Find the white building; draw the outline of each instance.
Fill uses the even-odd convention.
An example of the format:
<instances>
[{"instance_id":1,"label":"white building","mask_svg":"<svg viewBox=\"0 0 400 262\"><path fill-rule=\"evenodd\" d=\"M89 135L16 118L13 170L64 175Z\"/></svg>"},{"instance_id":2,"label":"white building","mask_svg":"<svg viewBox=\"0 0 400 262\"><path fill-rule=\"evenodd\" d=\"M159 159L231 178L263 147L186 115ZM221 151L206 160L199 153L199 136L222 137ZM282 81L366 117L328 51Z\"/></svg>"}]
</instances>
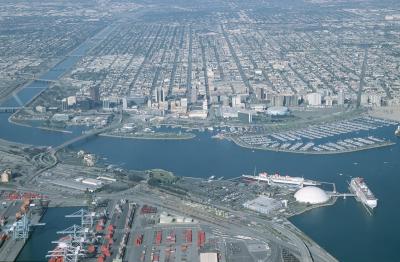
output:
<instances>
[{"instance_id":1,"label":"white building","mask_svg":"<svg viewBox=\"0 0 400 262\"><path fill-rule=\"evenodd\" d=\"M252 104L251 103L250 108L253 110L257 112L264 112L266 108L266 105L264 104Z\"/></svg>"},{"instance_id":2,"label":"white building","mask_svg":"<svg viewBox=\"0 0 400 262\"><path fill-rule=\"evenodd\" d=\"M188 115L191 118L195 118L206 119L207 117L207 113L208 115L207 111L201 110L193 110L189 112Z\"/></svg>"},{"instance_id":3,"label":"white building","mask_svg":"<svg viewBox=\"0 0 400 262\"><path fill-rule=\"evenodd\" d=\"M206 253L200 253L200 262L218 262L218 253L214 252L210 252Z\"/></svg>"},{"instance_id":4,"label":"white building","mask_svg":"<svg viewBox=\"0 0 400 262\"><path fill-rule=\"evenodd\" d=\"M69 96L67 99L67 104L68 106L72 106L76 104L77 102L76 96Z\"/></svg>"},{"instance_id":5,"label":"white building","mask_svg":"<svg viewBox=\"0 0 400 262\"><path fill-rule=\"evenodd\" d=\"M307 97L308 104L311 106L321 106L322 100L322 95L320 93L314 92L316 93L311 93L307 94L306 99Z\"/></svg>"},{"instance_id":6,"label":"white building","mask_svg":"<svg viewBox=\"0 0 400 262\"><path fill-rule=\"evenodd\" d=\"M102 182L100 180L89 178L85 178L87 179L83 179L81 182L81 183L93 186L98 187L102 185Z\"/></svg>"},{"instance_id":7,"label":"white building","mask_svg":"<svg viewBox=\"0 0 400 262\"><path fill-rule=\"evenodd\" d=\"M255 71L255 75L260 76L262 75L262 70L260 69L255 69L254 73Z\"/></svg>"},{"instance_id":8,"label":"white building","mask_svg":"<svg viewBox=\"0 0 400 262\"><path fill-rule=\"evenodd\" d=\"M96 158L95 155L91 154L85 154L83 158L83 161L85 165L90 167L94 166L96 162Z\"/></svg>"},{"instance_id":9,"label":"white building","mask_svg":"<svg viewBox=\"0 0 400 262\"><path fill-rule=\"evenodd\" d=\"M188 99L186 98L181 98L180 101L182 109L186 111L185 112L187 111L188 101Z\"/></svg>"},{"instance_id":10,"label":"white building","mask_svg":"<svg viewBox=\"0 0 400 262\"><path fill-rule=\"evenodd\" d=\"M266 112L267 112L267 115L274 116L285 116L289 114L289 109L287 107L279 106L272 106L274 107L269 107Z\"/></svg>"},{"instance_id":11,"label":"white building","mask_svg":"<svg viewBox=\"0 0 400 262\"><path fill-rule=\"evenodd\" d=\"M208 103L207 99L204 99L202 104L202 108L204 111L208 111Z\"/></svg>"},{"instance_id":12,"label":"white building","mask_svg":"<svg viewBox=\"0 0 400 262\"><path fill-rule=\"evenodd\" d=\"M327 202L330 198L325 191L320 188L313 186L308 186L302 188L295 193L294 196L297 202L311 204L321 204Z\"/></svg>"},{"instance_id":13,"label":"white building","mask_svg":"<svg viewBox=\"0 0 400 262\"><path fill-rule=\"evenodd\" d=\"M224 118L238 118L238 109L230 107L231 106L222 106L218 109L220 109L220 115Z\"/></svg>"},{"instance_id":14,"label":"white building","mask_svg":"<svg viewBox=\"0 0 400 262\"><path fill-rule=\"evenodd\" d=\"M12 174L11 169L7 169L3 171L1 175L1 182L3 183L7 183L11 180Z\"/></svg>"},{"instance_id":15,"label":"white building","mask_svg":"<svg viewBox=\"0 0 400 262\"><path fill-rule=\"evenodd\" d=\"M343 90L340 90L338 94L337 101L338 105L343 105L345 101L345 97L344 92Z\"/></svg>"},{"instance_id":16,"label":"white building","mask_svg":"<svg viewBox=\"0 0 400 262\"><path fill-rule=\"evenodd\" d=\"M68 121L69 119L69 115L65 114L61 114L57 113L59 114L54 114L52 118L53 121L60 121L60 122L64 121Z\"/></svg>"},{"instance_id":17,"label":"white building","mask_svg":"<svg viewBox=\"0 0 400 262\"><path fill-rule=\"evenodd\" d=\"M118 181L114 178L102 176L98 176L97 179L98 180L103 180L107 182L114 182Z\"/></svg>"},{"instance_id":18,"label":"white building","mask_svg":"<svg viewBox=\"0 0 400 262\"><path fill-rule=\"evenodd\" d=\"M333 105L333 98L330 96L326 96L325 99L325 106L330 107Z\"/></svg>"},{"instance_id":19,"label":"white building","mask_svg":"<svg viewBox=\"0 0 400 262\"><path fill-rule=\"evenodd\" d=\"M122 106L123 110L126 110L128 107L127 98L125 97L123 98L122 99Z\"/></svg>"},{"instance_id":20,"label":"white building","mask_svg":"<svg viewBox=\"0 0 400 262\"><path fill-rule=\"evenodd\" d=\"M162 212L159 217L160 220L159 221L160 224L168 224L179 223L177 224L186 223L192 223L196 221L193 218L170 214L165 212Z\"/></svg>"},{"instance_id":21,"label":"white building","mask_svg":"<svg viewBox=\"0 0 400 262\"><path fill-rule=\"evenodd\" d=\"M110 100L108 99L104 99L103 102L103 110L109 110L110 108Z\"/></svg>"},{"instance_id":22,"label":"white building","mask_svg":"<svg viewBox=\"0 0 400 262\"><path fill-rule=\"evenodd\" d=\"M382 100L380 95L374 94L370 96L369 99L370 104L374 106L381 106L381 100Z\"/></svg>"},{"instance_id":23,"label":"white building","mask_svg":"<svg viewBox=\"0 0 400 262\"><path fill-rule=\"evenodd\" d=\"M361 105L368 105L369 103L369 95L367 94L361 94L361 99L360 101Z\"/></svg>"},{"instance_id":24,"label":"white building","mask_svg":"<svg viewBox=\"0 0 400 262\"><path fill-rule=\"evenodd\" d=\"M245 104L244 106L244 103L241 102L241 96L239 95L235 95L237 96L233 96L232 99L232 107L237 108L244 108Z\"/></svg>"},{"instance_id":25,"label":"white building","mask_svg":"<svg viewBox=\"0 0 400 262\"><path fill-rule=\"evenodd\" d=\"M208 115L208 103L207 99L204 99L202 105L201 109L194 109L189 112L188 115L191 118L195 118L206 119Z\"/></svg>"},{"instance_id":26,"label":"white building","mask_svg":"<svg viewBox=\"0 0 400 262\"><path fill-rule=\"evenodd\" d=\"M38 106L35 107L36 111L40 113L45 113L47 111L46 108L46 107L38 105Z\"/></svg>"}]
</instances>

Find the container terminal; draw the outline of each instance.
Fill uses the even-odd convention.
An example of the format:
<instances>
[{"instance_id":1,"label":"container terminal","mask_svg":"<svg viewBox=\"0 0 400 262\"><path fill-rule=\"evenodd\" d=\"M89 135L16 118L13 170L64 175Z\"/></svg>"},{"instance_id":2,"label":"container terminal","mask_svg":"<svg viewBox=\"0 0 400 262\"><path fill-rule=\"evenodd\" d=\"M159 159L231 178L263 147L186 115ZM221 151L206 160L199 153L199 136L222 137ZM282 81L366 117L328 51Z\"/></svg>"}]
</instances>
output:
<instances>
[{"instance_id":1,"label":"container terminal","mask_svg":"<svg viewBox=\"0 0 400 262\"><path fill-rule=\"evenodd\" d=\"M91 210L83 209L66 216L80 218L80 224L72 225L64 230L57 232L60 237L53 242L55 246L46 256L49 262L74 261L95 261L99 262L114 261L149 261L153 262L160 261L228 261L223 257L227 254L222 250L222 245L214 235L212 230L195 219L190 217L168 213L148 204L141 205L123 199L116 201L109 201L105 207L95 208ZM269 255L269 249L263 248L257 251L265 257ZM242 252L238 249L234 252ZM206 260L210 257L214 260Z\"/></svg>"},{"instance_id":2,"label":"container terminal","mask_svg":"<svg viewBox=\"0 0 400 262\"><path fill-rule=\"evenodd\" d=\"M57 237L53 239L53 246L43 258L43 261L60 262L74 261L91 262L129 261L134 262L177 261L198 262L209 261L230 262L239 257L245 261L258 261L253 258L274 261L309 261L309 249L321 261L337 261L306 236L283 220L278 223L254 213L249 213L247 208L232 209L225 205L202 203L201 198L191 199L167 190L140 183L136 188L120 192L108 193L99 191L85 194L87 205L77 211L66 216L68 218L75 218L75 223L67 224L64 229L57 232ZM48 196L31 193L4 192L2 197L8 207L4 215L12 217L2 228L2 232L9 232L0 249L1 261L14 261L35 226L46 226L38 222L50 200L50 206L59 206L62 202L55 193ZM82 202L82 193L71 196L77 205ZM212 187L214 183L224 183L224 180L202 181ZM288 238L295 246L281 239L282 235ZM27 229L20 232L18 228ZM24 223L24 227L17 224Z\"/></svg>"},{"instance_id":3,"label":"container terminal","mask_svg":"<svg viewBox=\"0 0 400 262\"><path fill-rule=\"evenodd\" d=\"M40 215L48 204L50 207L77 206L80 210L67 216L79 218L80 223L65 224L65 228L59 232L47 254L43 254L43 261L61 262L68 261L97 262L126 261L130 262L147 261L186 261L195 262L211 261L227 262L236 261L239 256L244 261L268 260L273 261L337 261L286 219L313 208L334 204L338 196L315 187L322 182L308 183L308 178L300 181L295 188L278 182L279 177L272 175L276 183L245 183L219 177L213 175L206 179L179 177L168 171L156 169L142 171L126 170L101 164L101 157L85 152L78 152L66 149L59 151L55 156L59 161L43 171L18 177L11 176L10 184L1 186L4 191L1 198L7 207L0 211L9 219L1 231L8 233L0 250L1 260L14 261L36 227L45 225L39 223ZM293 180L285 176L284 181ZM32 154L34 160L39 159Z\"/></svg>"},{"instance_id":4,"label":"container terminal","mask_svg":"<svg viewBox=\"0 0 400 262\"><path fill-rule=\"evenodd\" d=\"M78 211L67 216L81 219L79 224L65 224L65 228L60 231L48 253L43 255L43 260L55 262L66 261L100 262L123 261L133 262L142 261L180 261L201 262L210 257L217 259L210 261L229 262L239 257L244 261L268 260L273 261L337 261L292 224L287 218L311 209L334 204L337 198L352 195L337 193L334 185L330 192L321 188L327 183L299 177L268 175L271 183L263 183L259 182L245 183L239 179L226 179L213 175L207 179L179 177L168 171L157 169L142 171L126 170L101 164L100 157L86 152L76 152L69 150L62 150L55 156L62 161L41 172L21 177L15 183L12 177L9 184L0 186L4 191L1 196L4 207L0 213L9 220L1 228L5 240L0 249L0 261L14 261L36 227L45 225L39 223L40 218L47 206L80 206ZM25 181L30 181L20 186Z\"/></svg>"},{"instance_id":5,"label":"container terminal","mask_svg":"<svg viewBox=\"0 0 400 262\"><path fill-rule=\"evenodd\" d=\"M14 261L30 236L32 230L37 226L46 226L42 223L38 223L46 210L48 205L48 200L46 196L40 194L28 192L10 192L2 191L1 194L0 225L1 229L0 236L0 261Z\"/></svg>"}]
</instances>

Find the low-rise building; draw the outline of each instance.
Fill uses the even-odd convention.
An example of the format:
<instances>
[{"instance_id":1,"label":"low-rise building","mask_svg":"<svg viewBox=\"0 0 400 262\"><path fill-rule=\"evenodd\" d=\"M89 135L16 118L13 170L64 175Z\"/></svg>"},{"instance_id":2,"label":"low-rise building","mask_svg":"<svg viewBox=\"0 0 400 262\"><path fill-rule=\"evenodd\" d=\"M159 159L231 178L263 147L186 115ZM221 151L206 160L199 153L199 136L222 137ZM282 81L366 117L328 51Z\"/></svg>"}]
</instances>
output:
<instances>
[{"instance_id":1,"label":"low-rise building","mask_svg":"<svg viewBox=\"0 0 400 262\"><path fill-rule=\"evenodd\" d=\"M54 114L52 118L53 121L57 121L61 122L68 121L69 119L69 115L67 114L62 114L56 113L58 114Z\"/></svg>"},{"instance_id":2,"label":"low-rise building","mask_svg":"<svg viewBox=\"0 0 400 262\"><path fill-rule=\"evenodd\" d=\"M80 182L84 184L98 187L102 185L102 182L100 180L91 178L88 178L84 179Z\"/></svg>"},{"instance_id":3,"label":"low-rise building","mask_svg":"<svg viewBox=\"0 0 400 262\"><path fill-rule=\"evenodd\" d=\"M200 262L218 262L218 253L214 252L209 252L205 253L200 253Z\"/></svg>"},{"instance_id":4,"label":"low-rise building","mask_svg":"<svg viewBox=\"0 0 400 262\"><path fill-rule=\"evenodd\" d=\"M282 203L281 202L269 197L262 195L253 200L248 201L243 204L244 207L257 212L265 214L269 214L270 212L281 208L282 207Z\"/></svg>"},{"instance_id":5,"label":"low-rise building","mask_svg":"<svg viewBox=\"0 0 400 262\"><path fill-rule=\"evenodd\" d=\"M12 177L12 173L11 169L6 169L2 172L1 177L1 181L2 183L6 183L10 182L10 181Z\"/></svg>"}]
</instances>

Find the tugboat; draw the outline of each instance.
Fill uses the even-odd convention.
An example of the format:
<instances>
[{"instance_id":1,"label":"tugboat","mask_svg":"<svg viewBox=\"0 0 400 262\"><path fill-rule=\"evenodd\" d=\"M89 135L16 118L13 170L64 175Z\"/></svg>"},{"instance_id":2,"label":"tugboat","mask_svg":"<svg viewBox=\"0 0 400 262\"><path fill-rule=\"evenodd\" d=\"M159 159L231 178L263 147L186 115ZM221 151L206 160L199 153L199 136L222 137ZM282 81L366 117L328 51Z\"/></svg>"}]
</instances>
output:
<instances>
[{"instance_id":1,"label":"tugboat","mask_svg":"<svg viewBox=\"0 0 400 262\"><path fill-rule=\"evenodd\" d=\"M399 125L396 130L395 133L395 135L400 137L400 125Z\"/></svg>"}]
</instances>

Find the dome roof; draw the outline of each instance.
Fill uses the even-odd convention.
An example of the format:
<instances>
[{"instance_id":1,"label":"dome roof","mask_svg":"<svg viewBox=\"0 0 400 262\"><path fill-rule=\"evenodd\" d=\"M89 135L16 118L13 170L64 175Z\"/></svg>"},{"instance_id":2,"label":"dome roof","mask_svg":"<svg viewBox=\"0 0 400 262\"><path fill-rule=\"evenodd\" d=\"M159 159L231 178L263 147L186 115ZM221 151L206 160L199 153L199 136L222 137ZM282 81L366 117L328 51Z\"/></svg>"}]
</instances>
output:
<instances>
[{"instance_id":1,"label":"dome roof","mask_svg":"<svg viewBox=\"0 0 400 262\"><path fill-rule=\"evenodd\" d=\"M297 202L313 204L319 204L327 202L329 199L329 197L324 190L314 186L308 186L302 188L296 192L294 196Z\"/></svg>"}]
</instances>

